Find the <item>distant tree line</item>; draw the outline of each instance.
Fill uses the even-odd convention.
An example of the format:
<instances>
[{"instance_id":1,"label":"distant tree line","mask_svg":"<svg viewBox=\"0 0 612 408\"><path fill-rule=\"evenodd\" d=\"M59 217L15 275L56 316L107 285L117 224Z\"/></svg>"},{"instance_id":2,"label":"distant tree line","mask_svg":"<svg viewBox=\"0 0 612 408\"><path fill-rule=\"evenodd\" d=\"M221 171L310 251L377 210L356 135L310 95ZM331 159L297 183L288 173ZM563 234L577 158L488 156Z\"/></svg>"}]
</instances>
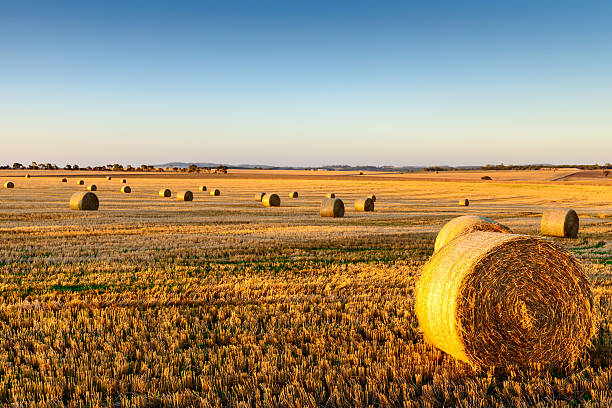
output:
<instances>
[{"instance_id":1,"label":"distant tree line","mask_svg":"<svg viewBox=\"0 0 612 408\"><path fill-rule=\"evenodd\" d=\"M476 167L472 169L489 170L536 170L547 169L570 168L576 168L584 170L595 170L599 169L606 170L612 169L612 163L607 163L603 165L596 164L592 165L572 165L568 164L560 165L542 165L538 164L516 165L505 165L502 163L496 165L488 164L484 166ZM446 166L433 166L429 167L425 167L424 171L432 172L445 171L458 171L467 169L465 168L461 168Z\"/></svg>"},{"instance_id":2,"label":"distant tree line","mask_svg":"<svg viewBox=\"0 0 612 408\"><path fill-rule=\"evenodd\" d=\"M124 166L119 164L108 164L104 166L93 166L81 167L76 164L67 164L61 168L58 165L50 163L39 163L33 162L27 166L17 162L10 166L0 166L0 169L16 169L39 170L66 170L70 171L75 170L103 171L140 172L158 172L171 171L193 173L207 172L208 173L227 173L229 167L220 165L215 168L209 167L199 167L195 165L192 165L186 168L182 168L174 167L169 169L157 168L152 165L147 165L143 164L138 167L134 167L131 165Z\"/></svg>"}]
</instances>

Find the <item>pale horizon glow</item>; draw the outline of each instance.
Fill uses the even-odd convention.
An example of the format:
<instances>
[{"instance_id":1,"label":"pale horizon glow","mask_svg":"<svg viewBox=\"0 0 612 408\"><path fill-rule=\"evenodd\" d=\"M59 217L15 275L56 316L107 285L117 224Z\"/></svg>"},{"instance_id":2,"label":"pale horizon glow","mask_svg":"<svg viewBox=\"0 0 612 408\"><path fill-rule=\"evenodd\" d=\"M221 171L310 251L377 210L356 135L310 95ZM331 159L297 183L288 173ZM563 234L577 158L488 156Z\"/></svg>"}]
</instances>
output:
<instances>
[{"instance_id":1,"label":"pale horizon glow","mask_svg":"<svg viewBox=\"0 0 612 408\"><path fill-rule=\"evenodd\" d=\"M178 161L306 167L337 164L406 166L512 164L588 164L612 162L612 4L607 2L519 1L503 5L480 1L413 3L307 2L166 3L151 1L89 3L64 1L54 5L43 2L18 2L5 5L0 16L0 164L47 162L59 165L156 164Z\"/></svg>"}]
</instances>

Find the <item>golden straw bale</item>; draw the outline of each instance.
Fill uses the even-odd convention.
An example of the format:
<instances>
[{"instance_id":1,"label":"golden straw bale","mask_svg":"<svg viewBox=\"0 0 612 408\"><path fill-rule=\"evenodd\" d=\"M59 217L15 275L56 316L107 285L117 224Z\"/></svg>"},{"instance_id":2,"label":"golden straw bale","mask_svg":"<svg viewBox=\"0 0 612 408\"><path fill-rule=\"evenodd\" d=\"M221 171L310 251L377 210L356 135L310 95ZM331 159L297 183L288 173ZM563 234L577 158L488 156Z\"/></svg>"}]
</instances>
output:
<instances>
[{"instance_id":1,"label":"golden straw bale","mask_svg":"<svg viewBox=\"0 0 612 408\"><path fill-rule=\"evenodd\" d=\"M368 198L372 199L373 202L376 202L376 195L372 194L371 194L367 196Z\"/></svg>"},{"instance_id":2,"label":"golden straw bale","mask_svg":"<svg viewBox=\"0 0 612 408\"><path fill-rule=\"evenodd\" d=\"M68 179L67 181L67 178L62 178L61 181L63 183L67 183Z\"/></svg>"},{"instance_id":3,"label":"golden straw bale","mask_svg":"<svg viewBox=\"0 0 612 408\"><path fill-rule=\"evenodd\" d=\"M180 201L193 201L193 194L191 191L187 190L185 191L181 191L177 193L177 200Z\"/></svg>"},{"instance_id":4,"label":"golden straw bale","mask_svg":"<svg viewBox=\"0 0 612 408\"><path fill-rule=\"evenodd\" d=\"M171 190L169 189L161 189L159 192L159 196L162 197L166 198L171 197Z\"/></svg>"},{"instance_id":5,"label":"golden straw bale","mask_svg":"<svg viewBox=\"0 0 612 408\"><path fill-rule=\"evenodd\" d=\"M122 179L121 182L122 183L127 183L127 180L126 179Z\"/></svg>"},{"instance_id":6,"label":"golden straw bale","mask_svg":"<svg viewBox=\"0 0 612 408\"><path fill-rule=\"evenodd\" d=\"M444 225L438 234L435 241L434 252L436 252L450 241L456 237L464 234L476 231L488 231L504 233L511 233L511 229L488 218L474 215L464 215L451 220Z\"/></svg>"},{"instance_id":7,"label":"golden straw bale","mask_svg":"<svg viewBox=\"0 0 612 408\"><path fill-rule=\"evenodd\" d=\"M107 180L109 181L113 179L112 178L111 176L107 176L106 179Z\"/></svg>"},{"instance_id":8,"label":"golden straw bale","mask_svg":"<svg viewBox=\"0 0 612 408\"><path fill-rule=\"evenodd\" d=\"M338 198L323 198L320 209L320 217L344 217L344 204L342 200Z\"/></svg>"},{"instance_id":9,"label":"golden straw bale","mask_svg":"<svg viewBox=\"0 0 612 408\"><path fill-rule=\"evenodd\" d=\"M329 198L335 198L335 193L329 193L324 197Z\"/></svg>"},{"instance_id":10,"label":"golden straw bale","mask_svg":"<svg viewBox=\"0 0 612 408\"><path fill-rule=\"evenodd\" d=\"M259 193L258 193L253 196L253 200L256 201L261 202L263 198L266 193L265 192L261 192Z\"/></svg>"},{"instance_id":11,"label":"golden straw bale","mask_svg":"<svg viewBox=\"0 0 612 408\"><path fill-rule=\"evenodd\" d=\"M26 174L25 177L27 179L31 178L30 174Z\"/></svg>"},{"instance_id":12,"label":"golden straw bale","mask_svg":"<svg viewBox=\"0 0 612 408\"><path fill-rule=\"evenodd\" d=\"M75 210L98 210L99 206L99 201L97 195L91 192L77 192L72 195L70 201L70 209Z\"/></svg>"},{"instance_id":13,"label":"golden straw bale","mask_svg":"<svg viewBox=\"0 0 612 408\"><path fill-rule=\"evenodd\" d=\"M87 191L95 191L97 190L97 186L94 184L87 186Z\"/></svg>"},{"instance_id":14,"label":"golden straw bale","mask_svg":"<svg viewBox=\"0 0 612 408\"><path fill-rule=\"evenodd\" d=\"M262 199L262 202L264 206L269 207L279 207L281 202L280 197L276 194L265 194Z\"/></svg>"},{"instance_id":15,"label":"golden straw bale","mask_svg":"<svg viewBox=\"0 0 612 408\"><path fill-rule=\"evenodd\" d=\"M360 198L356 199L354 206L356 211L364 212L369 212L374 211L374 202L371 198L367 197L363 197L365 198Z\"/></svg>"},{"instance_id":16,"label":"golden straw bale","mask_svg":"<svg viewBox=\"0 0 612 408\"><path fill-rule=\"evenodd\" d=\"M202 185L198 187L198 190L202 192L207 191L207 187L203 185Z\"/></svg>"},{"instance_id":17,"label":"golden straw bale","mask_svg":"<svg viewBox=\"0 0 612 408\"><path fill-rule=\"evenodd\" d=\"M83 185L85 184L84 180L78 180L77 183L79 185Z\"/></svg>"},{"instance_id":18,"label":"golden straw bale","mask_svg":"<svg viewBox=\"0 0 612 408\"><path fill-rule=\"evenodd\" d=\"M573 209L556 208L544 211L541 221L541 231L542 235L572 238L577 238L579 227L579 217Z\"/></svg>"},{"instance_id":19,"label":"golden straw bale","mask_svg":"<svg viewBox=\"0 0 612 408\"><path fill-rule=\"evenodd\" d=\"M467 198L459 200L458 205L461 206L469 206L469 200Z\"/></svg>"},{"instance_id":20,"label":"golden straw bale","mask_svg":"<svg viewBox=\"0 0 612 408\"><path fill-rule=\"evenodd\" d=\"M14 183L10 181L6 182L5 181L4 188L10 189L8 188L14 188Z\"/></svg>"},{"instance_id":21,"label":"golden straw bale","mask_svg":"<svg viewBox=\"0 0 612 408\"><path fill-rule=\"evenodd\" d=\"M220 190L218 189L212 189L214 190L210 190L210 195L213 196L220 196Z\"/></svg>"},{"instance_id":22,"label":"golden straw bale","mask_svg":"<svg viewBox=\"0 0 612 408\"><path fill-rule=\"evenodd\" d=\"M124 186L121 188L121 192L124 193L128 194L131 193L131 188L128 186Z\"/></svg>"},{"instance_id":23,"label":"golden straw bale","mask_svg":"<svg viewBox=\"0 0 612 408\"><path fill-rule=\"evenodd\" d=\"M296 191L292 192L289 193L289 198L297 198L299 197L299 193Z\"/></svg>"},{"instance_id":24,"label":"golden straw bale","mask_svg":"<svg viewBox=\"0 0 612 408\"><path fill-rule=\"evenodd\" d=\"M568 252L548 241L534 237L483 231L477 231L454 239L433 255L423 269L416 287L415 311L425 340L457 359L465 362L476 368L543 365L549 367L559 367L572 364L584 353L595 331L592 295L587 277L576 259Z\"/></svg>"}]
</instances>

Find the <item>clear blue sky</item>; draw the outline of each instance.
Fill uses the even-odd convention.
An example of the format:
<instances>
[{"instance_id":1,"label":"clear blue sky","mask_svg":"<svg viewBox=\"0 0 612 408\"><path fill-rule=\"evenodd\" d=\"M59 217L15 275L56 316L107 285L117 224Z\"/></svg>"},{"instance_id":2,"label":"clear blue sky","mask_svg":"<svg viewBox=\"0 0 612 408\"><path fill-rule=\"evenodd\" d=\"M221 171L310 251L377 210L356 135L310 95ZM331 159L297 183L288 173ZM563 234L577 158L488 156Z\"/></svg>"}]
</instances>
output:
<instances>
[{"instance_id":1,"label":"clear blue sky","mask_svg":"<svg viewBox=\"0 0 612 408\"><path fill-rule=\"evenodd\" d=\"M3 2L0 19L0 164L17 161L92 164L151 164L172 161L184 161L288 165L367 164L415 165L511 163L602 163L612 161L612 2L552 1L453 1L359 2L313 1L191 2L119 1L39 2L25 1Z\"/></svg>"}]
</instances>

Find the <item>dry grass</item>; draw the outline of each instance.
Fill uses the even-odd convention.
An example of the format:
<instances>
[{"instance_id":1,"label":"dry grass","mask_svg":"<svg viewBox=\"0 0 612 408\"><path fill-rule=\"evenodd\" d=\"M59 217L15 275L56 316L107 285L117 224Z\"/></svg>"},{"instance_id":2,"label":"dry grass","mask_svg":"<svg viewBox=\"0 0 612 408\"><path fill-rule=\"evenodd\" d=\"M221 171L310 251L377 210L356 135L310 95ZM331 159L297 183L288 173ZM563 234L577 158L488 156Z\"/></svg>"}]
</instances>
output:
<instances>
[{"instance_id":1,"label":"dry grass","mask_svg":"<svg viewBox=\"0 0 612 408\"><path fill-rule=\"evenodd\" d=\"M610 383L612 376L612 191L602 186L555 183L449 182L363 176L357 180L307 176L226 175L199 178L129 175L134 191L128 201L111 182L105 187L91 175L83 176L99 185L100 208L97 212L70 211L65 203L78 186L56 182L63 173L44 177L34 171L26 186L0 192L0 399L5 405L72 406L327 406L609 406L612 402ZM423 341L414 310L414 292L417 276L432 252L436 234L447 220L466 213L490 216L518 233L539 234L541 210L558 205L573 206L582 217L580 239L550 239L567 247L584 266L593 288L597 333L591 350L575 370L552 371L536 367L503 371L477 371ZM359 213L349 206L343 219L319 218L320 198L330 191L352 201L371 190L381 197L374 213ZM201 197L189 205L156 197L161 184L174 191L190 189L202 183L216 185L224 194L214 199ZM300 191L300 198L269 212L250 201L257 191ZM475 198L469 208L456 207L458 195Z\"/></svg>"}]
</instances>

